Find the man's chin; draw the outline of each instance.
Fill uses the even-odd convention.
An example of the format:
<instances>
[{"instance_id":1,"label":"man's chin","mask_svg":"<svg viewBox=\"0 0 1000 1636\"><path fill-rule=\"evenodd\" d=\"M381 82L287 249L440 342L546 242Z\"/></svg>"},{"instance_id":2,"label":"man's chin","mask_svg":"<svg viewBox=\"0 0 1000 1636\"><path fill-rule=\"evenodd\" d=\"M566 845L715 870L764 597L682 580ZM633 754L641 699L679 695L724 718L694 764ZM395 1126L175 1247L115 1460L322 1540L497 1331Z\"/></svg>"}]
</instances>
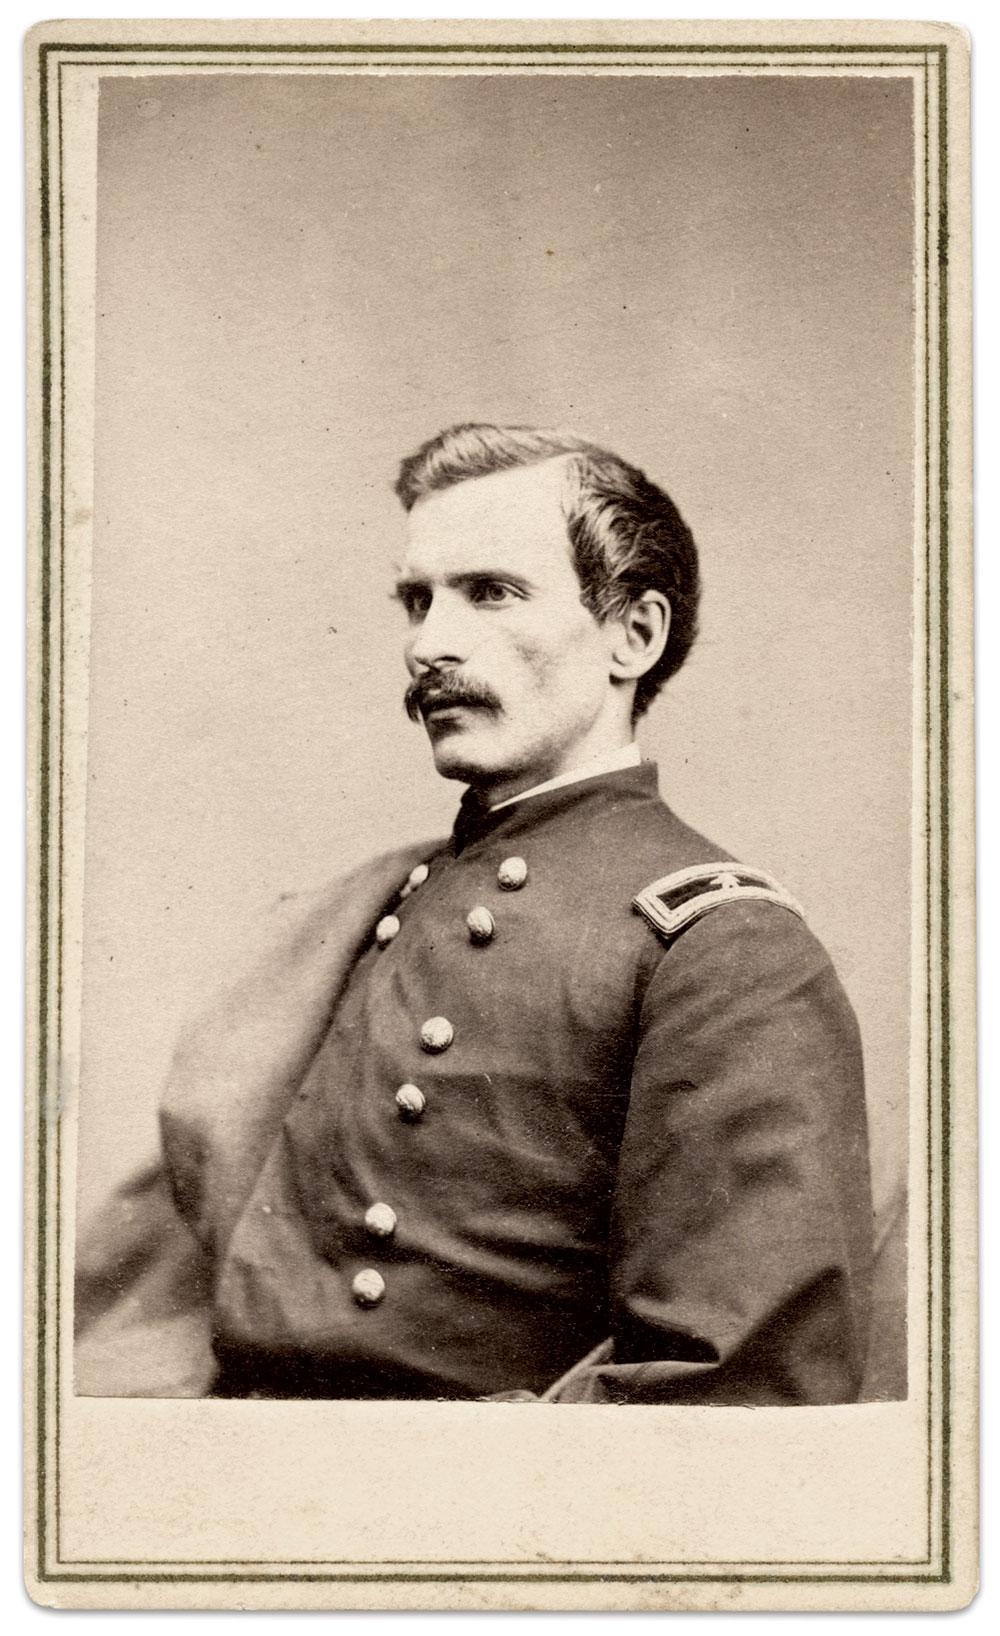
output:
<instances>
[{"instance_id":1,"label":"man's chin","mask_svg":"<svg viewBox=\"0 0 1000 1636\"><path fill-rule=\"evenodd\" d=\"M490 770L484 766L481 760L456 746L436 744L432 747L436 772L442 777L472 784L477 784L490 781L491 777Z\"/></svg>"},{"instance_id":2,"label":"man's chin","mask_svg":"<svg viewBox=\"0 0 1000 1636\"><path fill-rule=\"evenodd\" d=\"M429 732L435 768L440 776L474 785L493 782L503 775L486 747L475 743L478 735L457 728L451 731Z\"/></svg>"}]
</instances>

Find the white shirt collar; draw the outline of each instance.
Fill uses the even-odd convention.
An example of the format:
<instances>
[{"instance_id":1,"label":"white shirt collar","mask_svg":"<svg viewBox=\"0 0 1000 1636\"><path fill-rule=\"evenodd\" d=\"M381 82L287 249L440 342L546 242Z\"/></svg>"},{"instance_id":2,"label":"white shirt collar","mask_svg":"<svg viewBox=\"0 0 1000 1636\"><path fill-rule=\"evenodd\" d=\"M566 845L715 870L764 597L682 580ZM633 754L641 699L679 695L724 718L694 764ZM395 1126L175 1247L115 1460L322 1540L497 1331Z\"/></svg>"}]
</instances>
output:
<instances>
[{"instance_id":1,"label":"white shirt collar","mask_svg":"<svg viewBox=\"0 0 1000 1636\"><path fill-rule=\"evenodd\" d=\"M639 765L641 761L641 751L637 742L633 741L614 752L594 757L570 771L526 790L491 807L490 811L496 811L539 794L585 779Z\"/></svg>"}]
</instances>

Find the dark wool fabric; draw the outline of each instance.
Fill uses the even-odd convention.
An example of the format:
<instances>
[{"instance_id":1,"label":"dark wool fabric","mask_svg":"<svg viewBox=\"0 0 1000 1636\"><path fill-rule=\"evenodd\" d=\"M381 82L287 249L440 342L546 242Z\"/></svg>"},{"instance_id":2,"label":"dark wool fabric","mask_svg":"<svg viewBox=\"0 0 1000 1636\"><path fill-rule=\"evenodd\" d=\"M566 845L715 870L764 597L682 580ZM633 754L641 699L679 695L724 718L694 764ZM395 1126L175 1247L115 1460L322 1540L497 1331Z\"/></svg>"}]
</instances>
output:
<instances>
[{"instance_id":1,"label":"dark wool fabric","mask_svg":"<svg viewBox=\"0 0 1000 1636\"><path fill-rule=\"evenodd\" d=\"M114 1216L99 1227L90 1285L112 1370L93 1347L89 1390L121 1389L144 1322L174 1322L179 1388L225 1395L446 1398L547 1396L558 1401L779 1405L853 1401L860 1392L867 1336L873 1234L861 1055L855 1019L826 955L799 916L767 900L722 903L666 941L631 907L634 895L655 879L728 856L681 823L658 797L655 768L647 764L547 791L493 813L466 797L451 840L362 870L308 917L251 988L231 995L181 1062L163 1110L169 1194L161 1185L152 1237L164 1262L164 1219L187 1223L169 1253L191 1276L147 1282L162 1310L144 1310L135 1279L108 1273ZM109 1323L114 1290L133 1303L131 1349ZM385 1287L374 1306L358 1305L351 1283L360 1271L377 1271ZM394 1097L402 1084L417 1085L425 1102L419 1118L402 1118ZM452 1042L432 1053L420 1041L429 1018L450 1022ZM373 1203L391 1206L395 1230L379 1238L364 1223ZM504 890L497 871L512 856L528 866L523 886ZM476 944L466 922L472 909L488 909L494 935ZM377 919L391 912L400 928L383 947L373 937ZM138 1369L129 1390L169 1396ZM402 893L414 862L427 863L426 880Z\"/></svg>"}]
</instances>

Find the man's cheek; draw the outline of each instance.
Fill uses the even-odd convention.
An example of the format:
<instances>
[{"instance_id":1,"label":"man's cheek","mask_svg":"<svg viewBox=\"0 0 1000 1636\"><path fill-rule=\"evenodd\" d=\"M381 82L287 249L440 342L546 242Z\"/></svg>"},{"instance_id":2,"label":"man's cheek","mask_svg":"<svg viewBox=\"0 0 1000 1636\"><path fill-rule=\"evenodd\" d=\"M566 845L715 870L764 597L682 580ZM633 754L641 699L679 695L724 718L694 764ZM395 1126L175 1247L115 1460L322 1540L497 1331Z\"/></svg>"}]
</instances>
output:
<instances>
[{"instance_id":1,"label":"man's cheek","mask_svg":"<svg viewBox=\"0 0 1000 1636\"><path fill-rule=\"evenodd\" d=\"M516 672L538 690L547 688L567 661L567 655L560 651L553 651L551 644L540 641L521 641L516 648Z\"/></svg>"}]
</instances>

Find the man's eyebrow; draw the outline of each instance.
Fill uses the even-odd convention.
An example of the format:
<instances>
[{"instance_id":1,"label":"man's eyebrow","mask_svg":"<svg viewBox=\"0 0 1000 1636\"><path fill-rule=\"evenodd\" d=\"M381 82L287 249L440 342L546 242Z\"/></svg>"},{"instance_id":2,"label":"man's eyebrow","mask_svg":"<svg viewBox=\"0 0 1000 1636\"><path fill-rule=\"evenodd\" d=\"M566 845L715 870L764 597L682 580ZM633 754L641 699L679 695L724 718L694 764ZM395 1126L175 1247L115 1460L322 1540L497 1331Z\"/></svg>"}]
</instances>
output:
<instances>
[{"instance_id":1,"label":"man's eyebrow","mask_svg":"<svg viewBox=\"0 0 1000 1636\"><path fill-rule=\"evenodd\" d=\"M391 595L398 599L402 599L408 594L427 588L429 582L416 578L400 577L395 581Z\"/></svg>"}]
</instances>

